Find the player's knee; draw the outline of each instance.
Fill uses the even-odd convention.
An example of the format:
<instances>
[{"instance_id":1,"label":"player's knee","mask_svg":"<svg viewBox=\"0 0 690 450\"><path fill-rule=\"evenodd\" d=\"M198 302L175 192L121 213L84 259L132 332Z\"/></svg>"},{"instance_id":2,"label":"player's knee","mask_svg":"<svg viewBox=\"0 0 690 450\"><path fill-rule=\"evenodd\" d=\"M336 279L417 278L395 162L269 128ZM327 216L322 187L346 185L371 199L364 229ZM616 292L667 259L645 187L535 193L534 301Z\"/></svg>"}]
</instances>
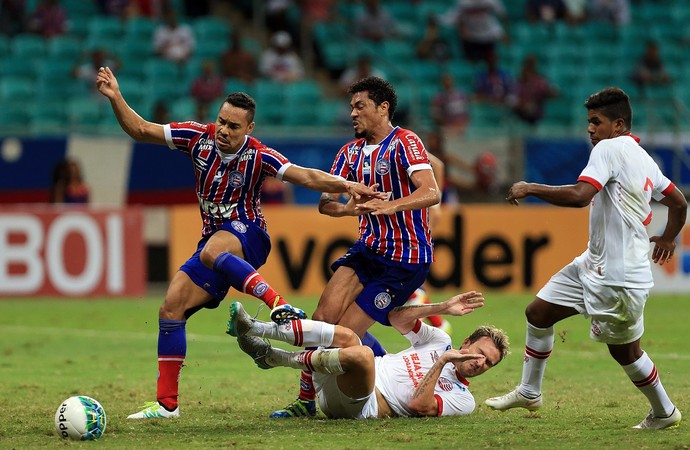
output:
<instances>
[{"instance_id":1,"label":"player's knee","mask_svg":"<svg viewBox=\"0 0 690 450\"><path fill-rule=\"evenodd\" d=\"M336 325L336 328L334 344L340 347L351 347L360 346L361 342L358 336L355 332L350 329L346 327Z\"/></svg>"},{"instance_id":2,"label":"player's knee","mask_svg":"<svg viewBox=\"0 0 690 450\"><path fill-rule=\"evenodd\" d=\"M347 349L343 349L343 351L347 351L349 362L353 365L357 367L365 370L374 368L374 356L373 352L370 347L364 346L357 346L355 347L351 347Z\"/></svg>"},{"instance_id":3,"label":"player's knee","mask_svg":"<svg viewBox=\"0 0 690 450\"><path fill-rule=\"evenodd\" d=\"M212 269L217 255L214 254L209 248L205 246L201 251L199 255L200 261L207 267Z\"/></svg>"}]
</instances>

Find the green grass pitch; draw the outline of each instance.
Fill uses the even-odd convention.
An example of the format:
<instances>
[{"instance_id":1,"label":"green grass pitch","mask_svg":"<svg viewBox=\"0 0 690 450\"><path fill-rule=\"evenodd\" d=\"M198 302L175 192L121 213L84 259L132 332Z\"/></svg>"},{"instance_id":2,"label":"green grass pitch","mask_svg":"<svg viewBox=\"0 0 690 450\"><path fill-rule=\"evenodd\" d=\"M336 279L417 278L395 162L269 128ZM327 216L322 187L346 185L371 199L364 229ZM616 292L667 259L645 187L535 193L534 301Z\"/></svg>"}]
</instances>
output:
<instances>
[{"instance_id":1,"label":"green grass pitch","mask_svg":"<svg viewBox=\"0 0 690 450\"><path fill-rule=\"evenodd\" d=\"M188 353L181 379L181 417L175 420L129 421L125 418L147 401L155 400L157 312L161 298L72 300L58 299L6 299L0 301L0 449L58 448L159 449L187 448L212 449L448 449L518 448L541 449L690 449L690 424L683 422L678 428L656 432L630 429L647 414L648 404L608 354L606 347L588 339L588 322L579 315L556 325L556 343L545 374L543 408L533 415L521 410L495 412L482 405L485 398L507 392L519 382L524 348L525 324L523 310L533 296L486 293L486 306L470 315L451 319L456 346L478 324L491 323L509 332L513 354L487 374L472 380L470 388L479 404L473 416L458 418L421 418L360 421L316 419L270 420L267 414L291 401L297 394L298 372L284 367L262 372L239 350L234 339L225 334L230 297L217 310L201 310L188 322ZM653 295L648 302L643 346L657 365L663 384L680 409L690 418L690 333L687 328L690 299L687 295ZM53 416L62 400L77 393L97 398L107 411L108 423L104 436L97 442L67 442L60 439L54 429ZM406 341L393 330L376 325L372 331L390 352L406 348ZM293 297L291 303L313 312L317 299ZM260 302L246 296L238 297L252 313ZM263 309L259 317L267 320L268 310ZM433 300L444 300L443 294L434 294Z\"/></svg>"}]
</instances>

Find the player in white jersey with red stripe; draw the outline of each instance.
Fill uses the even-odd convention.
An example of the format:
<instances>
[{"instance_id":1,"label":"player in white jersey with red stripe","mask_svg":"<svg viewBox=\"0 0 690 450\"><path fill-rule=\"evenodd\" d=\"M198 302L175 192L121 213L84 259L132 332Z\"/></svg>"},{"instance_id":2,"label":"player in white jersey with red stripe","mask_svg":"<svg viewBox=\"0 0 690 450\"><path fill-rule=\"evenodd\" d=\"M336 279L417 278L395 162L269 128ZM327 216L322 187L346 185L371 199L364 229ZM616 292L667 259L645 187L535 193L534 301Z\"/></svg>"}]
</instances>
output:
<instances>
[{"instance_id":1,"label":"player in white jersey with red stripe","mask_svg":"<svg viewBox=\"0 0 690 450\"><path fill-rule=\"evenodd\" d=\"M358 419L396 417L469 415L475 408L475 401L469 390L469 378L482 374L500 362L509 352L508 338L502 330L489 326L481 326L465 339L459 349L453 349L450 336L441 330L424 323L419 319L432 314L464 315L485 304L481 293L469 292L452 297L446 302L421 306L404 306L393 309L389 314L390 324L409 340L411 347L398 353L375 357L370 347L362 345L357 335L350 328L311 320L295 320L282 325L257 321L249 317L239 302L233 303L227 333L237 337L240 348L252 357L259 368L266 369L281 366L312 371L320 408L327 417ZM273 339L299 346L310 345L317 349L291 352L272 347L261 338Z\"/></svg>"},{"instance_id":2,"label":"player in white jersey with red stripe","mask_svg":"<svg viewBox=\"0 0 690 450\"><path fill-rule=\"evenodd\" d=\"M639 139L631 134L632 110L627 94L618 88L608 88L590 96L585 103L588 113L588 132L593 146L589 160L575 185L552 186L521 182L514 184L509 191L508 200L516 205L521 197L534 196L558 206L579 207L590 205L589 240L587 249L571 263L555 274L526 309L527 325L526 349L521 383L515 390L503 396L487 399L486 404L498 410L520 407L535 410L542 406L541 386L546 363L554 344L554 323L580 313L591 320L590 337L596 341L607 344L610 353L633 383L650 401L650 411L647 417L633 428L661 429L675 426L681 421L681 413L667 395L653 362L641 348L640 341L644 331L643 310L653 282L649 258L650 242L654 243L651 260L661 265L671 260L675 249L675 240L686 221L687 205L685 197L669 179L664 176L656 163L639 144ZM668 208L667 223L662 235L649 237L644 229L651 219L651 202L653 198Z\"/></svg>"},{"instance_id":3,"label":"player in white jersey with red stripe","mask_svg":"<svg viewBox=\"0 0 690 450\"><path fill-rule=\"evenodd\" d=\"M331 169L332 174L369 185L375 184L387 195L387 199L352 199L346 204L338 201L338 196L323 193L319 207L321 213L332 216L359 216L359 238L346 254L332 264L333 274L322 294L314 314L314 319L344 326L355 331L377 356L385 354L385 350L367 330L375 321L388 326L388 313L394 308L403 304L424 283L433 259L433 249L429 225L429 207L440 202L440 193L424 145L414 132L391 125L397 104L397 94L389 82L377 77L368 77L354 83L349 89L351 114L356 140L345 144L337 154ZM272 418L286 418L298 416L312 416L316 414L315 393L309 371L301 374L299 397L292 404L271 414Z\"/></svg>"},{"instance_id":4,"label":"player in white jersey with red stripe","mask_svg":"<svg viewBox=\"0 0 690 450\"><path fill-rule=\"evenodd\" d=\"M272 320L277 322L306 317L303 311L288 304L270 286L256 270L265 263L271 247L260 205L261 188L266 177L272 177L316 190L367 196L382 197L373 189L315 169L304 168L290 163L283 155L250 136L254 126L255 101L245 93L230 93L221 106L215 123L205 124L190 122L159 124L146 121L128 106L122 95L116 78L109 68L100 68L96 81L99 91L109 99L114 113L124 131L135 140L167 146L187 154L193 163L203 228L197 251L188 259L174 276L159 312L157 401L147 403L142 410L127 417L133 419L179 417L178 391L180 371L186 356L186 322L198 309L218 307L231 287L253 296L270 306Z\"/></svg>"}]
</instances>

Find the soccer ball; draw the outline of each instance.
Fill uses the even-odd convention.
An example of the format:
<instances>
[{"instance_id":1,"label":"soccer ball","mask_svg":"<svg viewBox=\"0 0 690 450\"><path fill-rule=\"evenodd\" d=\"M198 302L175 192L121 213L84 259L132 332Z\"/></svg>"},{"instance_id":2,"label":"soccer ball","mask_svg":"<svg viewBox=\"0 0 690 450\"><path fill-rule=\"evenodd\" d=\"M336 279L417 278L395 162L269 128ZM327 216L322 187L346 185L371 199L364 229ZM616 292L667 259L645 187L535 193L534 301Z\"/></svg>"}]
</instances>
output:
<instances>
[{"instance_id":1,"label":"soccer ball","mask_svg":"<svg viewBox=\"0 0 690 450\"><path fill-rule=\"evenodd\" d=\"M59 435L65 439L69 438L75 440L94 440L100 438L106 427L106 414L104 409L98 401L88 396L74 396L64 400L55 413L55 425Z\"/></svg>"}]
</instances>

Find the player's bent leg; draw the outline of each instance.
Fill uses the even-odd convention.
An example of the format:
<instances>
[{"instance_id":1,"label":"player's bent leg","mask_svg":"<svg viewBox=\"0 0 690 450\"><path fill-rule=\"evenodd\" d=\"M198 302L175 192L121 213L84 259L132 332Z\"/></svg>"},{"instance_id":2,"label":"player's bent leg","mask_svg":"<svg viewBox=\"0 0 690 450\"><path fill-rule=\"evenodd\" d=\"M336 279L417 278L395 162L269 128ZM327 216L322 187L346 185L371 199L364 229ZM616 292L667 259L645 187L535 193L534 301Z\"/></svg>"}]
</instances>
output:
<instances>
[{"instance_id":1,"label":"player's bent leg","mask_svg":"<svg viewBox=\"0 0 690 450\"><path fill-rule=\"evenodd\" d=\"M252 336L242 335L237 338L240 349L251 357L259 368L264 369L269 369L275 367L269 364L268 360L271 349L271 346L262 339L257 337Z\"/></svg>"},{"instance_id":2,"label":"player's bent leg","mask_svg":"<svg viewBox=\"0 0 690 450\"><path fill-rule=\"evenodd\" d=\"M490 398L485 401L486 405L495 410L503 411L508 409L520 407L532 411L539 409L543 403L541 394L534 398L530 398L519 392L519 387L514 390L502 396Z\"/></svg>"},{"instance_id":3,"label":"player's bent leg","mask_svg":"<svg viewBox=\"0 0 690 450\"><path fill-rule=\"evenodd\" d=\"M655 429L657 430L677 427L680 423L682 419L681 412L676 408L674 408L673 413L667 417L655 417L652 410L648 415L641 423L633 427L635 429Z\"/></svg>"},{"instance_id":4,"label":"player's bent leg","mask_svg":"<svg viewBox=\"0 0 690 450\"><path fill-rule=\"evenodd\" d=\"M175 418L180 416L179 406L172 411L169 411L157 402L146 402L143 406L142 410L136 413L132 414L127 417L129 419L144 419L167 418Z\"/></svg>"},{"instance_id":5,"label":"player's bent leg","mask_svg":"<svg viewBox=\"0 0 690 450\"><path fill-rule=\"evenodd\" d=\"M251 329L254 321L245 310L240 302L233 302L230 307L230 318L228 322L226 333L234 337L243 336Z\"/></svg>"},{"instance_id":6,"label":"player's bent leg","mask_svg":"<svg viewBox=\"0 0 690 450\"><path fill-rule=\"evenodd\" d=\"M301 309L286 303L278 306L274 307L271 311L270 317L272 321L278 324L285 324L292 320L298 320L307 318L307 314Z\"/></svg>"}]
</instances>

